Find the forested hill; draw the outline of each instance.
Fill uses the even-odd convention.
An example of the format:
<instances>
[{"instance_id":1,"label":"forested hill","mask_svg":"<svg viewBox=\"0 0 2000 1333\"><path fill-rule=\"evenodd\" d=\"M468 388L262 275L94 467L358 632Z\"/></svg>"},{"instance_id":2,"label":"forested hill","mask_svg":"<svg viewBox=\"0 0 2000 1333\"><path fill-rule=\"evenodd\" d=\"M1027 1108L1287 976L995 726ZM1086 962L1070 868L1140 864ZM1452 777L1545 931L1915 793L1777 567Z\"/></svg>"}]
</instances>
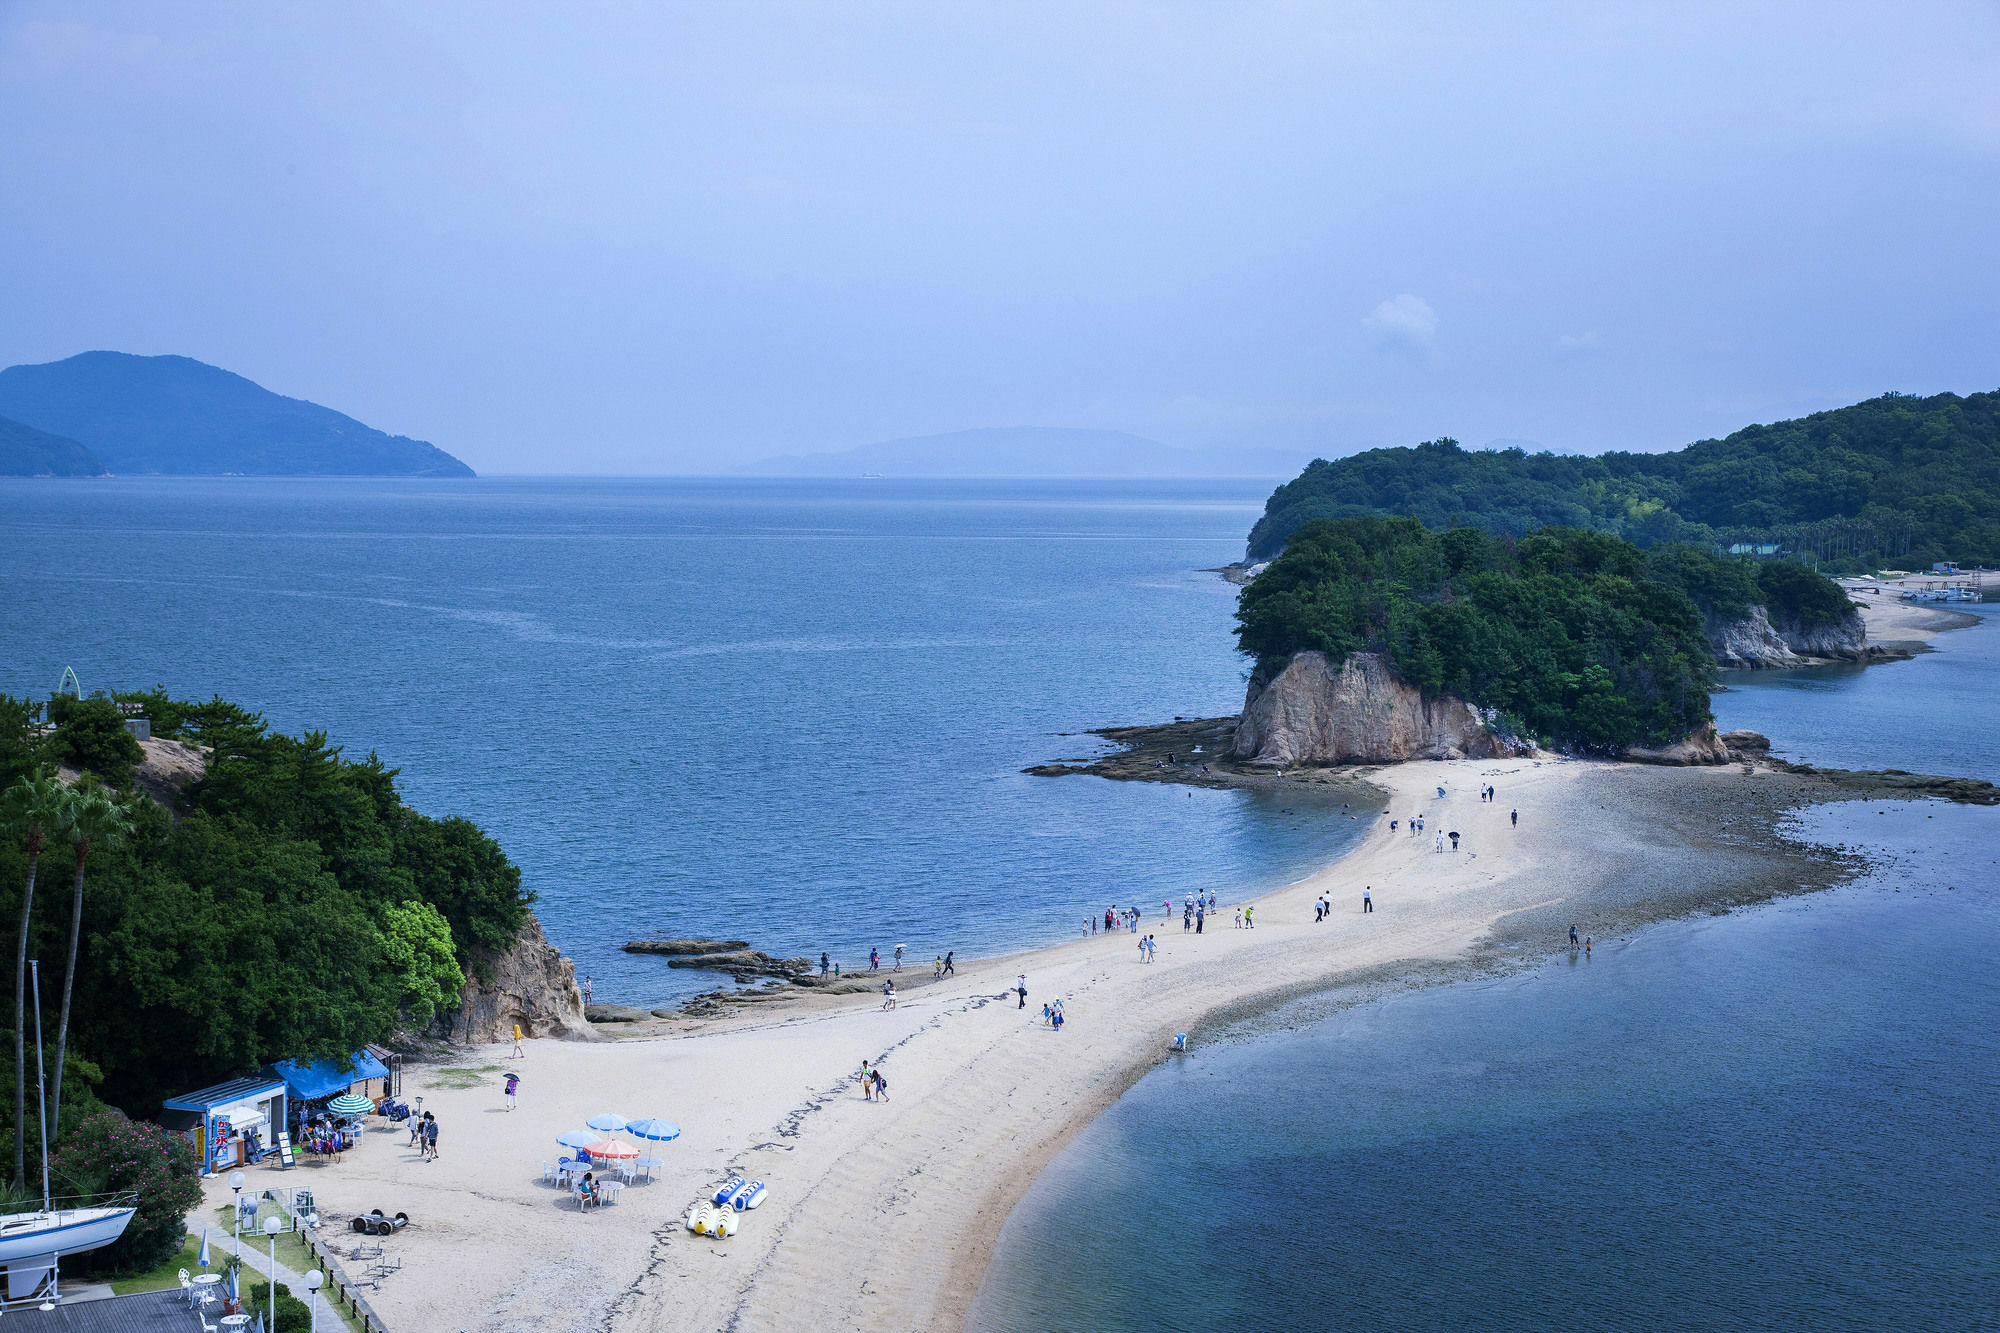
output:
<instances>
[{"instance_id":1,"label":"forested hill","mask_svg":"<svg viewBox=\"0 0 2000 1333\"><path fill-rule=\"evenodd\" d=\"M1703 609L1686 589L1713 571L1685 567L1664 578L1632 544L1606 534L1550 527L1516 541L1464 527L1437 533L1412 520L1366 517L1313 522L1299 529L1285 553L1243 590L1238 604L1239 646L1268 678L1289 655L1315 649L1337 663L1361 650L1384 654L1398 677L1431 695L1450 694L1501 713L1506 730L1564 749L1605 752L1668 744L1712 722L1708 698L1716 662L1703 633Z\"/></svg>"},{"instance_id":2,"label":"forested hill","mask_svg":"<svg viewBox=\"0 0 2000 1333\"><path fill-rule=\"evenodd\" d=\"M1893 394L1799 419L1757 426L1665 454L1607 453L1596 458L1463 449L1453 440L1366 452L1336 461L1319 460L1273 494L1248 540L1252 559L1272 558L1302 524L1317 519L1377 515L1412 516L1435 528L1465 525L1515 537L1549 524L1612 532L1644 548L1660 542L1773 542L1836 571L1880 566L1925 567L1937 560L2000 564L2000 392L1923 397Z\"/></svg>"},{"instance_id":3,"label":"forested hill","mask_svg":"<svg viewBox=\"0 0 2000 1333\"><path fill-rule=\"evenodd\" d=\"M81 443L110 471L118 474L471 477L474 472L458 459L427 442L384 433L328 407L276 394L245 378L189 358L96 351L45 364L14 366L0 371L0 414Z\"/></svg>"},{"instance_id":4,"label":"forested hill","mask_svg":"<svg viewBox=\"0 0 2000 1333\"><path fill-rule=\"evenodd\" d=\"M276 1060L339 1057L423 1024L460 1001L465 972L510 943L530 911L517 869L492 839L464 818L429 818L402 803L393 772L374 758L348 759L320 733L294 737L271 732L260 717L220 700L192 705L152 692L54 701L54 734L38 733L22 700L0 699L0 918L16 923L26 878L31 778L60 769L82 777L69 795L98 789L123 812L123 832L108 829L90 845L83 895L70 1050L84 1058L64 1069L63 1125L101 1099L134 1115L151 1115L161 1098L251 1072ZM27 937L28 957L41 959L44 1013L55 1014L70 937L70 842L57 832L43 852ZM134 785L135 767L147 757L123 726L120 702L143 704L157 738L178 739L204 758L191 788L165 794L171 810Z\"/></svg>"}]
</instances>

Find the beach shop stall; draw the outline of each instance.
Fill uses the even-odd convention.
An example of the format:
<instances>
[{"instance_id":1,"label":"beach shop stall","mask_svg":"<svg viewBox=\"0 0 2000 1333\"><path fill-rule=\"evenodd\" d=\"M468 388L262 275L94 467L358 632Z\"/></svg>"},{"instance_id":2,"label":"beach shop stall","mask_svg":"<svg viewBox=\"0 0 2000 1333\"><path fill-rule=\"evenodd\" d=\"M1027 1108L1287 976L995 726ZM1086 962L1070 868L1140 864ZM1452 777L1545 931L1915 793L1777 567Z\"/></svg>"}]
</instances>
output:
<instances>
[{"instance_id":1,"label":"beach shop stall","mask_svg":"<svg viewBox=\"0 0 2000 1333\"><path fill-rule=\"evenodd\" d=\"M309 1063L297 1061L280 1062L271 1067L271 1073L284 1082L293 1100L302 1105L321 1102L341 1095L352 1094L377 1102L392 1095L389 1066L368 1047L344 1060L328 1060Z\"/></svg>"},{"instance_id":2,"label":"beach shop stall","mask_svg":"<svg viewBox=\"0 0 2000 1333\"><path fill-rule=\"evenodd\" d=\"M370 1049L362 1049L344 1060L279 1062L270 1071L283 1080L289 1092L292 1116L287 1143L298 1151L316 1154L337 1154L358 1145L363 1135L361 1116L375 1110L400 1119L408 1113L391 1098L395 1079L390 1067Z\"/></svg>"},{"instance_id":3,"label":"beach shop stall","mask_svg":"<svg viewBox=\"0 0 2000 1333\"><path fill-rule=\"evenodd\" d=\"M209 1172L225 1170L260 1159L271 1150L287 1121L287 1083L276 1077L256 1077L233 1080L164 1101L160 1123L191 1141Z\"/></svg>"}]
</instances>

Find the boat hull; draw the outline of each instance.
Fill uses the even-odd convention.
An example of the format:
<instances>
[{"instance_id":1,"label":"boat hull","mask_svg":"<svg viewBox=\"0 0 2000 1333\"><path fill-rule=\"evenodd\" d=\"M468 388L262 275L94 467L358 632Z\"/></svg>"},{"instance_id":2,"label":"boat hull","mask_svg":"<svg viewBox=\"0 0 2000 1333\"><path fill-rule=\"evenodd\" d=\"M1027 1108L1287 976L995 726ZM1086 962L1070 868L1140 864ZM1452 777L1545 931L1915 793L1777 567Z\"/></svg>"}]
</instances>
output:
<instances>
[{"instance_id":1,"label":"boat hull","mask_svg":"<svg viewBox=\"0 0 2000 1333\"><path fill-rule=\"evenodd\" d=\"M17 1214L9 1218L0 1218L0 1268L38 1262L44 1264L52 1257L87 1252L111 1244L120 1237L136 1211L132 1207L65 1209L47 1213Z\"/></svg>"}]
</instances>

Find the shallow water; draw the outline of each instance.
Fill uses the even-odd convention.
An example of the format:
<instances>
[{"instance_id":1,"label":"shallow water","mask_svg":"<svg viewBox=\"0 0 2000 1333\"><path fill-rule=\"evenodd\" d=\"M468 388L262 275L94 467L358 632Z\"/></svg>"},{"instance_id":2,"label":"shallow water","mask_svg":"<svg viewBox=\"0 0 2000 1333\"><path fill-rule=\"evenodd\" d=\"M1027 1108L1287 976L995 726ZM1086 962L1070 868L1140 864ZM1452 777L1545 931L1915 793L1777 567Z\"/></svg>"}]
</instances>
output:
<instances>
[{"instance_id":1,"label":"shallow water","mask_svg":"<svg viewBox=\"0 0 2000 1333\"><path fill-rule=\"evenodd\" d=\"M1508 980L1442 988L1372 1003L1289 1034L1210 1045L1147 1076L1059 1156L1010 1219L970 1323L977 1333L1213 1329L1664 1329L1961 1330L1995 1326L2000 1300L2000 898L2000 809L1898 804L1814 811L1816 839L1890 849L1896 866L1867 884L1720 918L1664 925Z\"/></svg>"},{"instance_id":2,"label":"shallow water","mask_svg":"<svg viewBox=\"0 0 2000 1333\"><path fill-rule=\"evenodd\" d=\"M490 479L473 482L145 478L82 482L0 480L0 691L46 696L66 664L92 689L162 684L183 697L223 696L262 711L281 730L323 729L354 755L378 750L418 809L472 817L522 866L551 939L593 977L596 998L647 1005L718 981L616 951L618 942L655 933L739 936L780 954L831 952L849 965L906 942L915 961L1046 944L1112 903L1153 903L1201 888L1235 895L1293 880L1337 855L1359 825L1305 798L1023 776L1023 766L1096 750L1095 739L1056 733L1236 710L1245 674L1230 632L1234 588L1204 569L1235 559L1269 489L1263 482L1112 483Z\"/></svg>"},{"instance_id":3,"label":"shallow water","mask_svg":"<svg viewBox=\"0 0 2000 1333\"><path fill-rule=\"evenodd\" d=\"M2000 606L1961 603L1948 609L1977 616L1986 623L1945 633L1932 642L1938 650L1908 660L1872 666L1839 666L1792 672L1724 672L1727 691L1714 697L1713 706L1720 729L1746 728L1766 734L1780 757L1827 767L1871 769L1899 768L1912 772L2000 781L2000 628L1995 628Z\"/></svg>"}]
</instances>

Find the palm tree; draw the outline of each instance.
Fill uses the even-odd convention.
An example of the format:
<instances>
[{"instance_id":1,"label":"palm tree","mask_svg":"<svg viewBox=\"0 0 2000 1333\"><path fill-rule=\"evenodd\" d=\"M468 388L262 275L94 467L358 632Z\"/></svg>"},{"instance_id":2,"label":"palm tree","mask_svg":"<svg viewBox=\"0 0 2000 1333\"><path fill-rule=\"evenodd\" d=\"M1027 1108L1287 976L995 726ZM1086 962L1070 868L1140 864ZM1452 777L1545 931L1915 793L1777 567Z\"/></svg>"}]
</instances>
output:
<instances>
[{"instance_id":1,"label":"palm tree","mask_svg":"<svg viewBox=\"0 0 2000 1333\"><path fill-rule=\"evenodd\" d=\"M59 1134L62 1085L73 981L81 927L86 862L94 844L101 846L131 835L135 829L128 811L119 802L99 791L78 792L69 805L62 822L62 833L74 844L75 868L72 920L67 963L62 992L50 1120Z\"/></svg>"},{"instance_id":2,"label":"palm tree","mask_svg":"<svg viewBox=\"0 0 2000 1333\"><path fill-rule=\"evenodd\" d=\"M0 794L0 814L10 832L25 835L28 853L28 871L21 908L17 948L15 1034L16 1076L14 1155L14 1182L17 1187L25 1183L27 1111L25 1097L25 993L28 936L39 857L50 831L59 829L72 793L47 773L38 772L16 782Z\"/></svg>"}]
</instances>

